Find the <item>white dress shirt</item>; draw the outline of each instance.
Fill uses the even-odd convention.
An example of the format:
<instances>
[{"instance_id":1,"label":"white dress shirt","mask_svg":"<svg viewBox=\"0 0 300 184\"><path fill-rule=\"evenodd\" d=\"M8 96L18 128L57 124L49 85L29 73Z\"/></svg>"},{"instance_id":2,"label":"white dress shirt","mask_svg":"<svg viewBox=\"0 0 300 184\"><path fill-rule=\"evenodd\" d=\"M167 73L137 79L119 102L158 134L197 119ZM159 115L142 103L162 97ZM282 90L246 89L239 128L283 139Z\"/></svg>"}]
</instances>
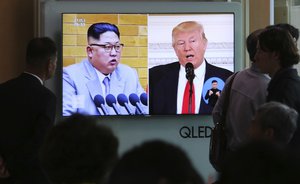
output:
<instances>
[{"instance_id":1,"label":"white dress shirt","mask_svg":"<svg viewBox=\"0 0 300 184\"><path fill-rule=\"evenodd\" d=\"M201 65L196 69L194 71L195 77L193 81L193 83L195 87L195 105L196 103L195 110L195 114L198 114L200 107L201 102L203 85L204 81L206 68L206 64L204 60ZM181 65L180 66L178 83L177 96L177 114L182 114L182 106L185 88L187 82L185 69L186 68Z\"/></svg>"}]
</instances>

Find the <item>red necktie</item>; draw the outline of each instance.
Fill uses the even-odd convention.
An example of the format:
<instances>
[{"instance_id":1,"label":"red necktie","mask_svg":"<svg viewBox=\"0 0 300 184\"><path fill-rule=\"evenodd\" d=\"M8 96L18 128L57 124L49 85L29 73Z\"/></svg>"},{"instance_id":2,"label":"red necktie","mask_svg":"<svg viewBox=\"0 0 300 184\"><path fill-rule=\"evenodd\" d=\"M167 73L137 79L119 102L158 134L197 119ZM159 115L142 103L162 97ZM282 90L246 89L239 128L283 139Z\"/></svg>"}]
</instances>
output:
<instances>
[{"instance_id":1,"label":"red necktie","mask_svg":"<svg viewBox=\"0 0 300 184\"><path fill-rule=\"evenodd\" d=\"M195 98L194 89L194 85L193 83L192 89L193 93L192 91L192 105L191 112L189 113L188 108L189 110L189 95L190 85L189 81L187 81L184 93L184 95L182 107L182 114L190 114L194 114L195 112Z\"/></svg>"}]
</instances>

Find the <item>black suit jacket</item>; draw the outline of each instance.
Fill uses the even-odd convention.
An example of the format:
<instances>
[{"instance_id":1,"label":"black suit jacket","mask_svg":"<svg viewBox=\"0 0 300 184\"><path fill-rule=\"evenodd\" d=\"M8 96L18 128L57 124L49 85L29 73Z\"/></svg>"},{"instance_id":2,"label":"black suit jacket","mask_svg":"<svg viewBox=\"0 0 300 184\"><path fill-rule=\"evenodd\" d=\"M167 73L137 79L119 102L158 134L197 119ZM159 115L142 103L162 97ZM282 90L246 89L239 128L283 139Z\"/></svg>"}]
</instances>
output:
<instances>
[{"instance_id":1,"label":"black suit jacket","mask_svg":"<svg viewBox=\"0 0 300 184\"><path fill-rule=\"evenodd\" d=\"M6 162L6 166L12 177L5 183L13 183L17 181L21 183L41 184L48 183L46 178L41 169L38 160L38 151L46 133L49 129L54 124L55 118L56 97L50 90L43 86L37 78L29 74L23 73L18 77L8 81L0 85L0 111L1 115L0 126L0 153Z\"/></svg>"},{"instance_id":2,"label":"black suit jacket","mask_svg":"<svg viewBox=\"0 0 300 184\"><path fill-rule=\"evenodd\" d=\"M179 62L175 62L169 64L157 66L150 69L149 72L149 109L150 115L162 115L166 114L171 115L177 113L177 93L179 73L180 66ZM218 67L214 66L210 64L206 62L206 70L204 82L212 77L217 77L225 81L232 73L231 71ZM205 103L202 98L199 113L200 114L211 114L212 108L211 106Z\"/></svg>"},{"instance_id":3,"label":"black suit jacket","mask_svg":"<svg viewBox=\"0 0 300 184\"><path fill-rule=\"evenodd\" d=\"M300 114L300 100L299 96L300 92L300 78L296 69L292 68L283 68L275 73L268 86L268 93L267 100L268 102L273 101L277 101L285 104L293 108ZM296 149L299 153L300 151L300 117L298 117L297 125L297 129L289 143L289 147L293 149Z\"/></svg>"}]
</instances>

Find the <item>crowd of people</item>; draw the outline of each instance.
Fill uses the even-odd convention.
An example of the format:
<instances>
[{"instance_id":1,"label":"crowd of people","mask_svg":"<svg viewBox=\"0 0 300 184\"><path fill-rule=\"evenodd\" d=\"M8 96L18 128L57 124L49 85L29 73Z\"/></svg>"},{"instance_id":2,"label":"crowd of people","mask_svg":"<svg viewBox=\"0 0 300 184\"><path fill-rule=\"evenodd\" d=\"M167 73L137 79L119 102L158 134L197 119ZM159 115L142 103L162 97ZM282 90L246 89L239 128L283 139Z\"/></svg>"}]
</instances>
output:
<instances>
[{"instance_id":1,"label":"crowd of people","mask_svg":"<svg viewBox=\"0 0 300 184\"><path fill-rule=\"evenodd\" d=\"M1 116L3 120L0 124L0 183L9 184L45 184L49 183L62 184L80 184L84 183L103 184L180 184L184 183L199 184L205 183L201 175L195 168L193 163L183 149L176 145L162 140L149 140L132 148L119 157L118 151L119 143L118 138L111 129L97 121L104 121L78 113L65 101L65 112L70 116L55 124L56 97L50 90L43 86L44 81L51 78L55 72L57 59L57 50L55 42L47 37L39 37L30 41L27 47L26 58L26 69L21 75L0 85ZM216 124L221 119L226 93L230 93L229 104L226 116L226 128L228 140L228 153L218 177L215 183L227 184L244 183L261 183L265 184L290 183L296 180L300 169L299 151L300 147L300 97L300 78L294 65L299 63L300 58L297 43L300 30L288 24L276 24L253 32L247 37L246 44L250 59L252 63L250 67L237 73L229 90L228 84L233 75L226 80L232 72L223 69L221 73L226 81L223 91L217 89L217 81L212 81L212 88L207 93L207 99L214 93L219 98L208 104L213 111L213 120ZM139 93L143 92L136 76L136 71L128 66L119 64L120 55L123 45L120 41L120 33L115 25L107 23L96 23L91 26L88 32L87 60L64 69L64 81L70 96L66 95L66 99L75 94L87 93L87 91L73 88L80 85L82 89L91 80L83 81L78 73L78 69L85 69L95 76L91 79L99 82L107 76L112 82L124 68L130 79L135 80L134 89ZM207 42L202 25L192 21L179 23L173 30L173 47L180 61L166 66L155 67L150 72L151 92L156 95L167 94L155 92L164 89L163 81L170 77L161 76L161 70L175 66L174 75L180 79L180 70L185 67L188 61L194 62L197 75L208 76L202 71L222 70L212 66L203 58ZM162 101L162 97L152 96L152 102L158 100L165 105L158 107L159 102L153 103L149 110L161 115L168 100ZM183 113L182 98L180 103L173 104L174 113ZM100 114L100 110L93 106L90 114ZM106 52L111 54L105 62L101 62ZM178 85L184 89L185 83L178 79L177 89ZM106 86L101 84L100 90L104 95ZM203 111L197 107L193 107L194 113ZM170 96L180 100L178 94ZM199 54L193 52L201 50ZM16 110L21 113L15 115ZM94 102L92 97L89 101Z\"/></svg>"}]
</instances>

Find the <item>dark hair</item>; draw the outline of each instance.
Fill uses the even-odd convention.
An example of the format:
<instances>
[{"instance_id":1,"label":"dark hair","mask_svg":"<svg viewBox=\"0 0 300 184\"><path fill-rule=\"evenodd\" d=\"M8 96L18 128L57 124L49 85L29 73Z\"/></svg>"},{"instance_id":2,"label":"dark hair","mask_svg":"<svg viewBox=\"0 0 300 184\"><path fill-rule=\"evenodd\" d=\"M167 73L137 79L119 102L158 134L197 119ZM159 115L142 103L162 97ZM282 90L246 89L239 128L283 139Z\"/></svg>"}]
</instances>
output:
<instances>
[{"instance_id":1,"label":"dark hair","mask_svg":"<svg viewBox=\"0 0 300 184\"><path fill-rule=\"evenodd\" d=\"M87 33L87 38L91 37L95 39L99 40L101 34L102 34L108 31L112 31L113 32L120 38L120 33L118 27L116 25L104 22L100 22L102 23L96 23L91 25L88 30Z\"/></svg>"},{"instance_id":2,"label":"dark hair","mask_svg":"<svg viewBox=\"0 0 300 184\"><path fill-rule=\"evenodd\" d=\"M289 67L295 64L299 63L300 56L299 55L297 47L292 37L287 30L274 26L269 26L271 27L267 28L260 33L259 38L259 44L260 48L264 51L273 52L277 52L279 55L280 62L280 66L283 68Z\"/></svg>"},{"instance_id":3,"label":"dark hair","mask_svg":"<svg viewBox=\"0 0 300 184\"><path fill-rule=\"evenodd\" d=\"M51 39L47 37L40 37L32 39L29 43L28 42L26 53L26 60L27 64L32 65L42 65L46 64L49 60L49 59L53 60L57 55L57 48L55 42Z\"/></svg>"},{"instance_id":4,"label":"dark hair","mask_svg":"<svg viewBox=\"0 0 300 184\"><path fill-rule=\"evenodd\" d=\"M297 128L297 123L298 115L297 111L284 104L277 102L271 101L260 106L257 110L257 114L260 125L263 131L267 130L268 128L272 128L274 131L274 137L276 142L286 145L291 139L295 132Z\"/></svg>"},{"instance_id":5,"label":"dark hair","mask_svg":"<svg viewBox=\"0 0 300 184\"><path fill-rule=\"evenodd\" d=\"M275 25L273 25L281 28L282 28L286 30L291 34L293 38L295 38L296 41L298 41L299 37L299 29L298 29L295 27L287 23L280 23Z\"/></svg>"},{"instance_id":6,"label":"dark hair","mask_svg":"<svg viewBox=\"0 0 300 184\"><path fill-rule=\"evenodd\" d=\"M247 50L249 54L249 57L251 61L255 62L254 59L257 49L256 50L258 40L258 36L263 30L264 29L259 29L255 31L251 33L250 33L246 40L246 44Z\"/></svg>"},{"instance_id":7,"label":"dark hair","mask_svg":"<svg viewBox=\"0 0 300 184\"><path fill-rule=\"evenodd\" d=\"M118 141L110 128L97 124L96 120L91 117L87 117L79 114L75 114L60 122L50 130L42 146L40 154L41 163L52 182L59 183L70 183L93 182L99 182L99 180L105 180L107 176L117 160L118 156L117 155Z\"/></svg>"},{"instance_id":8,"label":"dark hair","mask_svg":"<svg viewBox=\"0 0 300 184\"><path fill-rule=\"evenodd\" d=\"M200 175L196 171L193 166L185 152L178 147L169 143L159 140L154 140L146 142L139 146L135 147L124 154L121 158L119 162L113 170L110 179L109 184L151 184L158 183L161 181L165 181L165 183L174 184L180 184L184 183L195 184L202 184L204 183Z\"/></svg>"},{"instance_id":9,"label":"dark hair","mask_svg":"<svg viewBox=\"0 0 300 184\"><path fill-rule=\"evenodd\" d=\"M212 80L211 84L212 83L218 83L217 80Z\"/></svg>"}]
</instances>

